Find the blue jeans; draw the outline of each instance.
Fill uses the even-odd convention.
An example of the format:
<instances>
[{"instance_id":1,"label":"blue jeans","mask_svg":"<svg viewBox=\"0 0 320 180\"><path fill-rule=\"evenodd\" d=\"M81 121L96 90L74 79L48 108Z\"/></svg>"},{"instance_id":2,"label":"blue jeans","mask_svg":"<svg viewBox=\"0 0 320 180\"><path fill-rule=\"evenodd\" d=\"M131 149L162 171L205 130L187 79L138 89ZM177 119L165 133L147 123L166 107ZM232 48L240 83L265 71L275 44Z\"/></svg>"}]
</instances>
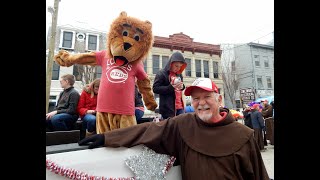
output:
<instances>
[{"instance_id":1,"label":"blue jeans","mask_svg":"<svg viewBox=\"0 0 320 180\"><path fill-rule=\"evenodd\" d=\"M135 109L135 115L137 123L138 125L140 122L140 121L144 114L144 111L138 110L140 109Z\"/></svg>"},{"instance_id":2,"label":"blue jeans","mask_svg":"<svg viewBox=\"0 0 320 180\"><path fill-rule=\"evenodd\" d=\"M83 123L82 121L83 129L84 129L88 131L89 132L95 132L96 130L96 116L92 114L86 114L82 119Z\"/></svg>"},{"instance_id":3,"label":"blue jeans","mask_svg":"<svg viewBox=\"0 0 320 180\"><path fill-rule=\"evenodd\" d=\"M177 109L176 114L176 116L180 114L184 114L185 113L184 109Z\"/></svg>"},{"instance_id":4,"label":"blue jeans","mask_svg":"<svg viewBox=\"0 0 320 180\"><path fill-rule=\"evenodd\" d=\"M49 125L49 128L55 131L65 131L72 130L74 127L74 125L78 118L78 115L71 115L67 113L62 113L54 115L51 119L47 120L47 128Z\"/></svg>"}]
</instances>

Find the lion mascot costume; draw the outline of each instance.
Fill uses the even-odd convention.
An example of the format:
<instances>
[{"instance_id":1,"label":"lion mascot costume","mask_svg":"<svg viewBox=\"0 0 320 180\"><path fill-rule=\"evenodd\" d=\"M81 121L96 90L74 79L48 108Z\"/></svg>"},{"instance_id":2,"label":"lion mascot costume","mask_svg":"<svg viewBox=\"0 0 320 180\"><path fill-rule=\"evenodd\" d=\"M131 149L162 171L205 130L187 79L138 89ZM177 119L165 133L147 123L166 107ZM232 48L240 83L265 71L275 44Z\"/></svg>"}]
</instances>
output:
<instances>
[{"instance_id":1,"label":"lion mascot costume","mask_svg":"<svg viewBox=\"0 0 320 180\"><path fill-rule=\"evenodd\" d=\"M144 102L148 110L154 111L158 105L155 100L151 87L149 78L144 70L143 62L147 56L152 47L153 42L152 25L149 21L142 21L136 18L127 16L126 12L121 12L119 16L114 20L110 27L109 33L107 37L107 49L101 51L75 54L71 54L65 50L61 50L54 56L54 60L60 65L69 67L75 64L97 66L101 66L102 70L101 81L99 90L97 103L96 126L97 133L99 134L116 129L132 126L137 124L135 116L134 92L135 84L136 83L141 94Z\"/></svg>"}]
</instances>

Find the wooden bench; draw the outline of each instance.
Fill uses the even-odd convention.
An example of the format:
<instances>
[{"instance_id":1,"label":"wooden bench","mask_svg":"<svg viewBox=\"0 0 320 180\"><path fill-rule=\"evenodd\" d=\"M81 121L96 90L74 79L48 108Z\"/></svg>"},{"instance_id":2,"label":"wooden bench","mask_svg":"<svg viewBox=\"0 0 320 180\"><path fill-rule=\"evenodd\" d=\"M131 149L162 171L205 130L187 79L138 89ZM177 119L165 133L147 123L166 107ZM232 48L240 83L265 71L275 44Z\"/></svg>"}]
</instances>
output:
<instances>
[{"instance_id":1,"label":"wooden bench","mask_svg":"<svg viewBox=\"0 0 320 180\"><path fill-rule=\"evenodd\" d=\"M72 130L70 131L60 131L46 132L46 146L57 145L62 144L77 143L80 139L80 130Z\"/></svg>"},{"instance_id":2,"label":"wooden bench","mask_svg":"<svg viewBox=\"0 0 320 180\"><path fill-rule=\"evenodd\" d=\"M152 122L154 118L152 117L149 117L145 118L141 118L140 122L137 123L139 124L147 122Z\"/></svg>"},{"instance_id":3,"label":"wooden bench","mask_svg":"<svg viewBox=\"0 0 320 180\"><path fill-rule=\"evenodd\" d=\"M83 146L79 146L78 143L70 143L68 144L64 144L56 145L46 146L46 154L52 154L65 152L81 150L88 149L88 145Z\"/></svg>"},{"instance_id":4,"label":"wooden bench","mask_svg":"<svg viewBox=\"0 0 320 180\"><path fill-rule=\"evenodd\" d=\"M80 135L80 140L84 138L85 138L86 131L84 130L83 130L82 126L82 122L83 122L80 117L76 122L74 126L74 127L75 130L79 130L80 132L79 137Z\"/></svg>"},{"instance_id":5,"label":"wooden bench","mask_svg":"<svg viewBox=\"0 0 320 180\"><path fill-rule=\"evenodd\" d=\"M47 146L64 144L75 143L76 143L84 138L85 138L86 133L85 130L82 129L82 120L79 118L76 122L74 126L73 130L67 131L60 131L46 132L46 144ZM146 118L142 118L139 124L146 122L150 122L154 120L153 119L152 117L148 117Z\"/></svg>"}]
</instances>

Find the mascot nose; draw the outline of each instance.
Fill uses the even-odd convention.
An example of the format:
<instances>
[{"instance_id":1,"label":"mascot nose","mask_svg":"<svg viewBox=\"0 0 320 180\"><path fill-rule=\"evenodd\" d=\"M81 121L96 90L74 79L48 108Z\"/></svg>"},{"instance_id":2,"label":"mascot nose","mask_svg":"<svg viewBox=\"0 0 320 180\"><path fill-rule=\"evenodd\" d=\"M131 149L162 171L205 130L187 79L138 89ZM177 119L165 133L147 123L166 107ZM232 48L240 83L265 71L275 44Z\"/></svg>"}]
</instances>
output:
<instances>
[{"instance_id":1,"label":"mascot nose","mask_svg":"<svg viewBox=\"0 0 320 180\"><path fill-rule=\"evenodd\" d=\"M129 47L130 49L132 45L129 43L124 43L124 49L125 51L129 49Z\"/></svg>"}]
</instances>

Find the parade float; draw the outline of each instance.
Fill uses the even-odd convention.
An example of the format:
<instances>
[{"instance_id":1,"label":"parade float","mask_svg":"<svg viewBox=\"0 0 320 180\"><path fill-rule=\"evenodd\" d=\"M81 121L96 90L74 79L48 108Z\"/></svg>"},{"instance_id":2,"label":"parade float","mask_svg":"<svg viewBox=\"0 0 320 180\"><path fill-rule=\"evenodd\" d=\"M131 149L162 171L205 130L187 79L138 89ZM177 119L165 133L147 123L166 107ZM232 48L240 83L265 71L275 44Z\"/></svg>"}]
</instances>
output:
<instances>
[{"instance_id":1,"label":"parade float","mask_svg":"<svg viewBox=\"0 0 320 180\"><path fill-rule=\"evenodd\" d=\"M163 154L159 154L143 145L139 145L130 148L122 147L114 148L108 147L104 147L93 149L89 149L52 154L46 155L46 179L49 180L77 179L82 180L88 179L97 180L134 180L138 179L145 180L182 180L181 175L180 166L173 166L175 159L175 157Z\"/></svg>"}]
</instances>

